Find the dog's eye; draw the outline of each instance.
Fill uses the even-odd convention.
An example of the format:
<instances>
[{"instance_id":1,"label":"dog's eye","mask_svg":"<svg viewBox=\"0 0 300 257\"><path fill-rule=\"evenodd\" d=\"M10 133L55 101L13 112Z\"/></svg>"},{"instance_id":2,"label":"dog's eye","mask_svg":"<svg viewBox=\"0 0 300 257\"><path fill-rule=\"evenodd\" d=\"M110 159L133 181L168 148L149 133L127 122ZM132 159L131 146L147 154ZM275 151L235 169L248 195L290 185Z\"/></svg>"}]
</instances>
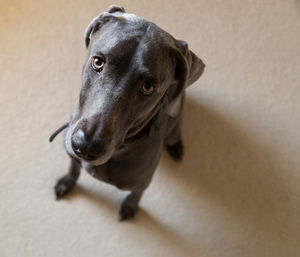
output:
<instances>
[{"instance_id":1,"label":"dog's eye","mask_svg":"<svg viewBox=\"0 0 300 257\"><path fill-rule=\"evenodd\" d=\"M98 72L102 70L104 65L104 61L103 57L99 56L96 56L92 57L91 63L92 67L95 71L99 71Z\"/></svg>"},{"instance_id":2,"label":"dog's eye","mask_svg":"<svg viewBox=\"0 0 300 257\"><path fill-rule=\"evenodd\" d=\"M150 84L143 84L143 85L140 90L142 94L147 95L148 95L152 94L154 90L154 86Z\"/></svg>"}]
</instances>

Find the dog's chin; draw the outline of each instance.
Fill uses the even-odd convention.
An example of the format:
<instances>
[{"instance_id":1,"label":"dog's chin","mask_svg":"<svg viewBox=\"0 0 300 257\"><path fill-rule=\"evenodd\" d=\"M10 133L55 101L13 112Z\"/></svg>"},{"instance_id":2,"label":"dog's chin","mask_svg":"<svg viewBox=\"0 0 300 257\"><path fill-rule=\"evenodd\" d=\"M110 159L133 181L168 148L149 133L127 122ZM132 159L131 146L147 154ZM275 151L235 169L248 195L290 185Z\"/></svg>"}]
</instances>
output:
<instances>
[{"instance_id":1,"label":"dog's chin","mask_svg":"<svg viewBox=\"0 0 300 257\"><path fill-rule=\"evenodd\" d=\"M87 163L89 165L94 166L98 166L102 165L107 162L109 158L107 159L103 159L91 160L87 160L83 158L77 158L82 162Z\"/></svg>"},{"instance_id":2,"label":"dog's chin","mask_svg":"<svg viewBox=\"0 0 300 257\"><path fill-rule=\"evenodd\" d=\"M83 162L92 166L98 166L102 165L108 161L111 157L110 153L109 155L102 156L94 160L86 159L77 155L72 151L68 151L68 149L67 148L67 153L73 158L77 159L78 160L81 162Z\"/></svg>"},{"instance_id":3,"label":"dog's chin","mask_svg":"<svg viewBox=\"0 0 300 257\"><path fill-rule=\"evenodd\" d=\"M80 161L93 166L97 166L102 165L108 161L111 157L112 156L112 152L109 152L101 156L96 159L90 160L92 159L86 159L83 157L79 156L75 154L72 148L67 147L66 150L67 152L71 157L76 159Z\"/></svg>"}]
</instances>

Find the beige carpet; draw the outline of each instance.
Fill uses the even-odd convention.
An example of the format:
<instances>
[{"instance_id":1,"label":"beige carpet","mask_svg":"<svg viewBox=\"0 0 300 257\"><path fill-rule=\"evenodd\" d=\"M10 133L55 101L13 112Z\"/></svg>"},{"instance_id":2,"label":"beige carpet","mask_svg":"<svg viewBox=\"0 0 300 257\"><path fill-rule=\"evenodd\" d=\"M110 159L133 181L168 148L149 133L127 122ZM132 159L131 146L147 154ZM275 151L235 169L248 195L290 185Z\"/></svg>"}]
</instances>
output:
<instances>
[{"instance_id":1,"label":"beige carpet","mask_svg":"<svg viewBox=\"0 0 300 257\"><path fill-rule=\"evenodd\" d=\"M177 165L164 153L152 183L141 201L141 210L133 221L125 223L117 222L117 211L125 193L94 179L84 172L73 195L60 202L54 201L53 187L57 178L67 172L69 161L61 145L61 134L52 145L47 142L52 131L67 120L73 106L78 99L81 66L85 56L83 31L91 19L110 5L112 1L48 0L0 0L0 114L1 119L0 136L0 257L27 257L93 257L97 256L114 257L158 256L169 257L185 256L232 257L300 257L300 23L300 0L246 0L210 1L202 0L186 1L142 0L113 2L124 5L125 9L155 22L178 38L189 42L190 48L202 58L207 66L205 74L188 92L183 132L186 149L184 161Z\"/></svg>"}]
</instances>

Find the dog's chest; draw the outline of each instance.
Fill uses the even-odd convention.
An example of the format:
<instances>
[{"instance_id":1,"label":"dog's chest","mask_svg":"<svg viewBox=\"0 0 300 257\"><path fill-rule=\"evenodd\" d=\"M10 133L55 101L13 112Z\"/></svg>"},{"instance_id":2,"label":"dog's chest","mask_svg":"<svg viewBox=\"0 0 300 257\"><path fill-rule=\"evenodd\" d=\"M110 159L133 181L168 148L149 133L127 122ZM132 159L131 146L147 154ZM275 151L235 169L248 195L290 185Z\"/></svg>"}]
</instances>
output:
<instances>
[{"instance_id":1,"label":"dog's chest","mask_svg":"<svg viewBox=\"0 0 300 257\"><path fill-rule=\"evenodd\" d=\"M94 166L90 165L86 162L85 161L81 161L81 164L82 168L86 170L89 174L98 179L102 181L108 182L109 181L108 177L107 168L105 164L100 166Z\"/></svg>"},{"instance_id":2,"label":"dog's chest","mask_svg":"<svg viewBox=\"0 0 300 257\"><path fill-rule=\"evenodd\" d=\"M125 190L132 190L135 188L140 186L140 183L137 178L133 172L134 171L126 172L127 169L124 166L123 169L118 168L111 165L105 164L98 166L92 166L87 163L83 161L81 162L82 168L83 168L91 175L95 178L102 181L113 185L120 189Z\"/></svg>"}]
</instances>

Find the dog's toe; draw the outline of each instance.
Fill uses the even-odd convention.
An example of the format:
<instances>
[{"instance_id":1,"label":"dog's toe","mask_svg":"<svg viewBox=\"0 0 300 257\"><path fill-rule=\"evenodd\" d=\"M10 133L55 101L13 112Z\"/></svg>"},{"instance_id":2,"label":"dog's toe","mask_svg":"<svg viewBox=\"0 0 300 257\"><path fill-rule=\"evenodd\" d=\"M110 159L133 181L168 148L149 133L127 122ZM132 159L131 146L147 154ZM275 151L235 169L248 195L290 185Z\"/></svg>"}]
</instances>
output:
<instances>
[{"instance_id":1,"label":"dog's toe","mask_svg":"<svg viewBox=\"0 0 300 257\"><path fill-rule=\"evenodd\" d=\"M62 177L57 183L54 189L56 197L57 200L63 197L69 193L70 192L71 192L74 187L75 184L74 183L68 176L67 174L66 176Z\"/></svg>"},{"instance_id":2,"label":"dog's toe","mask_svg":"<svg viewBox=\"0 0 300 257\"><path fill-rule=\"evenodd\" d=\"M184 151L182 150L184 149L183 146L182 140L181 140L176 143L177 144L171 145L165 145L166 147L166 149L171 157L176 161L181 161L183 156Z\"/></svg>"},{"instance_id":3,"label":"dog's toe","mask_svg":"<svg viewBox=\"0 0 300 257\"><path fill-rule=\"evenodd\" d=\"M122 221L127 220L134 217L136 212L137 212L137 208L134 208L130 206L126 205L122 205L122 206L119 213L120 215L120 216L119 220Z\"/></svg>"}]
</instances>

